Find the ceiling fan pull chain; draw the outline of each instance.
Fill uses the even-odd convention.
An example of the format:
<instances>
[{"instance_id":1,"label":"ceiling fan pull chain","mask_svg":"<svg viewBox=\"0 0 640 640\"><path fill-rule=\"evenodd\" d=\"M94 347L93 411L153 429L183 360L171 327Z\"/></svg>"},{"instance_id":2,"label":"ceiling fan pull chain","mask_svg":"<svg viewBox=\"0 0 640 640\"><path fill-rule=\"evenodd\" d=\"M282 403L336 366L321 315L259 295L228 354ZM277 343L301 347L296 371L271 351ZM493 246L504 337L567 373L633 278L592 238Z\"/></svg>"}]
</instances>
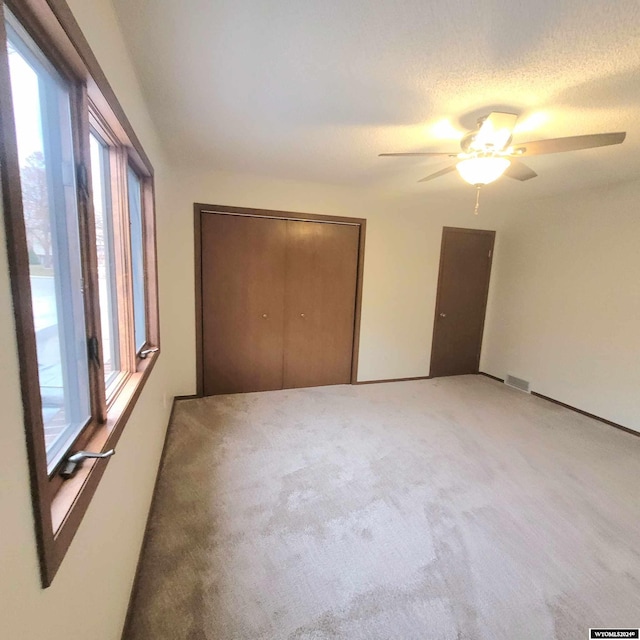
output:
<instances>
[{"instance_id":1,"label":"ceiling fan pull chain","mask_svg":"<svg viewBox=\"0 0 640 640\"><path fill-rule=\"evenodd\" d=\"M474 212L475 215L478 215L479 205L480 194L481 186L477 184L476 202Z\"/></svg>"}]
</instances>

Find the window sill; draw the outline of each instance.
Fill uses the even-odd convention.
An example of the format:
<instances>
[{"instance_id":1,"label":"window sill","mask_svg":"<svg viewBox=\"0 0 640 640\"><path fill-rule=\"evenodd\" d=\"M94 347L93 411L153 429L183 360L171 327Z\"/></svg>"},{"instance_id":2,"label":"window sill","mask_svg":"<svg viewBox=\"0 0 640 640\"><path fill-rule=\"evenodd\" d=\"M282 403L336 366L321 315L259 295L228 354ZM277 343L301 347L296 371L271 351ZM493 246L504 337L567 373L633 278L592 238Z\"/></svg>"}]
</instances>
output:
<instances>
[{"instance_id":1,"label":"window sill","mask_svg":"<svg viewBox=\"0 0 640 640\"><path fill-rule=\"evenodd\" d=\"M75 534L102 477L110 458L85 461L74 477L63 482L52 498L51 507L51 539L44 541L44 564L46 568L46 585L50 584ZM132 411L161 352L157 351L140 362L137 371L129 376L108 410L107 422L96 429L86 447L90 451L101 451L115 447Z\"/></svg>"}]
</instances>

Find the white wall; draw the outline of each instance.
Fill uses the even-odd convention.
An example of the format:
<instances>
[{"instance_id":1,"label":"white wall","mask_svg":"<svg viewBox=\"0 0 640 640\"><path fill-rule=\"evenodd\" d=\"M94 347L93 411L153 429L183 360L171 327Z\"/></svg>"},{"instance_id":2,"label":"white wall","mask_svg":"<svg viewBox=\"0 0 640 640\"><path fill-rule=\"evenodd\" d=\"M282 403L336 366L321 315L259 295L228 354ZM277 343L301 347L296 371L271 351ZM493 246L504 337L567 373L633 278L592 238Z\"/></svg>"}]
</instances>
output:
<instances>
[{"instance_id":1,"label":"white wall","mask_svg":"<svg viewBox=\"0 0 640 640\"><path fill-rule=\"evenodd\" d=\"M640 182L636 182L573 193L523 204L513 211L501 235L501 251L496 254L496 268L488 313L482 362L482 370L502 378L508 372L531 381L533 390L640 432Z\"/></svg>"},{"instance_id":2,"label":"white wall","mask_svg":"<svg viewBox=\"0 0 640 640\"><path fill-rule=\"evenodd\" d=\"M473 215L475 191L462 185L457 197L444 199L433 195L428 188L417 194L387 196L370 190L268 179L249 175L189 171L180 174L179 185L183 200L179 208L189 215L194 202L367 218L367 225L358 381L427 376L429 371L442 227L453 226L500 230L506 217L497 210L498 191L488 189L484 192L480 216ZM193 302L193 223L189 217L188 228L181 229L175 243L189 258L176 267L186 285L184 295L189 298L181 308L181 332L188 337L190 346L183 355L190 371L195 369ZM498 232L496 252L499 248L500 236Z\"/></svg>"},{"instance_id":3,"label":"white wall","mask_svg":"<svg viewBox=\"0 0 640 640\"><path fill-rule=\"evenodd\" d=\"M70 5L153 163L156 170L162 342L163 352L141 396L85 517L51 587L41 590L34 532L18 374L18 366L3 224L0 227L0 352L3 358L0 373L0 404L3 408L0 437L0 636L22 640L116 640L120 637L167 423L169 408L163 404L164 397L192 391L192 383L180 361L181 346L175 326L173 299L183 286L172 277L175 259L172 242L176 225L185 226L185 211L178 217L172 204L172 182L125 50L109 0L70 0Z\"/></svg>"},{"instance_id":4,"label":"white wall","mask_svg":"<svg viewBox=\"0 0 640 640\"><path fill-rule=\"evenodd\" d=\"M443 226L497 230L495 252L501 251L501 231L507 219L495 204L497 198L488 191L483 195L483 203L480 216L473 215L475 193L473 188L461 186L462 199L432 199L424 196L400 201L383 203L382 209L372 214L368 221L365 266L359 380L384 379L425 376L429 375L442 231Z\"/></svg>"}]
</instances>

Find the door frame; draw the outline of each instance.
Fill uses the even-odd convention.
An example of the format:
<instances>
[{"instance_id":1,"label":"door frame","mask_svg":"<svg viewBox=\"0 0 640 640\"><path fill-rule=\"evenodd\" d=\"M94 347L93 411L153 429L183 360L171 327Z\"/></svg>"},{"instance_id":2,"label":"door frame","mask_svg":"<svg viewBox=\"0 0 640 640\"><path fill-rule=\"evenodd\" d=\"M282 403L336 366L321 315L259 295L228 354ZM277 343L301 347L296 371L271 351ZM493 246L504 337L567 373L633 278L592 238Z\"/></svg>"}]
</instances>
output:
<instances>
[{"instance_id":1,"label":"door frame","mask_svg":"<svg viewBox=\"0 0 640 640\"><path fill-rule=\"evenodd\" d=\"M489 261L489 277L487 281L485 293L484 311L480 333L480 350L482 346L488 301L488 295L492 270L492 266L495 249L495 241L496 231L479 229L443 226L442 231L440 255L436 297L433 326L429 374L430 378L441 376L434 375L433 366L433 360L435 340L437 328L441 291L445 249L445 238L447 233L468 233L489 236L493 238L490 260ZM478 374L479 368L480 356L478 359Z\"/></svg>"},{"instance_id":2,"label":"door frame","mask_svg":"<svg viewBox=\"0 0 640 640\"><path fill-rule=\"evenodd\" d=\"M283 211L198 203L194 203L194 248L195 294L196 356L196 396L202 398L204 389L203 336L202 268L202 252L201 221L203 215L216 214L249 217L260 217L321 223L343 224L359 227L358 256L352 353L350 384L356 384L357 380L360 334L366 224L366 219L360 218Z\"/></svg>"}]
</instances>

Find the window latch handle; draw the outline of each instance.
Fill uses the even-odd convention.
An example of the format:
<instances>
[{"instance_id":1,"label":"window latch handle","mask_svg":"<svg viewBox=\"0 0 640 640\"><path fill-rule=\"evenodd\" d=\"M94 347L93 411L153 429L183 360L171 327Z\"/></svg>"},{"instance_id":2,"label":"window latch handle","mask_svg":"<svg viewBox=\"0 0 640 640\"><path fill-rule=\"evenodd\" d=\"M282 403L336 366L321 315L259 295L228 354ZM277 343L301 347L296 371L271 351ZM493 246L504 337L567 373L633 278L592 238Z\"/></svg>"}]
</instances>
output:
<instances>
[{"instance_id":1,"label":"window latch handle","mask_svg":"<svg viewBox=\"0 0 640 640\"><path fill-rule=\"evenodd\" d=\"M108 458L114 455L116 450L111 449L105 452L101 452L79 451L69 456L66 460L60 472L60 476L65 479L69 479L75 476L75 475L85 459L101 459Z\"/></svg>"},{"instance_id":2,"label":"window latch handle","mask_svg":"<svg viewBox=\"0 0 640 640\"><path fill-rule=\"evenodd\" d=\"M100 346L98 340L96 336L93 336L88 339L88 350L89 360L95 363L97 367L100 367Z\"/></svg>"},{"instance_id":3,"label":"window latch handle","mask_svg":"<svg viewBox=\"0 0 640 640\"><path fill-rule=\"evenodd\" d=\"M90 196L89 191L87 166L83 163L79 163L77 167L77 176L78 186L83 196L87 202Z\"/></svg>"},{"instance_id":4,"label":"window latch handle","mask_svg":"<svg viewBox=\"0 0 640 640\"><path fill-rule=\"evenodd\" d=\"M155 353L159 351L158 347L153 347L155 348L151 348L144 350L140 351L139 355L141 359L146 359L150 354Z\"/></svg>"}]
</instances>

